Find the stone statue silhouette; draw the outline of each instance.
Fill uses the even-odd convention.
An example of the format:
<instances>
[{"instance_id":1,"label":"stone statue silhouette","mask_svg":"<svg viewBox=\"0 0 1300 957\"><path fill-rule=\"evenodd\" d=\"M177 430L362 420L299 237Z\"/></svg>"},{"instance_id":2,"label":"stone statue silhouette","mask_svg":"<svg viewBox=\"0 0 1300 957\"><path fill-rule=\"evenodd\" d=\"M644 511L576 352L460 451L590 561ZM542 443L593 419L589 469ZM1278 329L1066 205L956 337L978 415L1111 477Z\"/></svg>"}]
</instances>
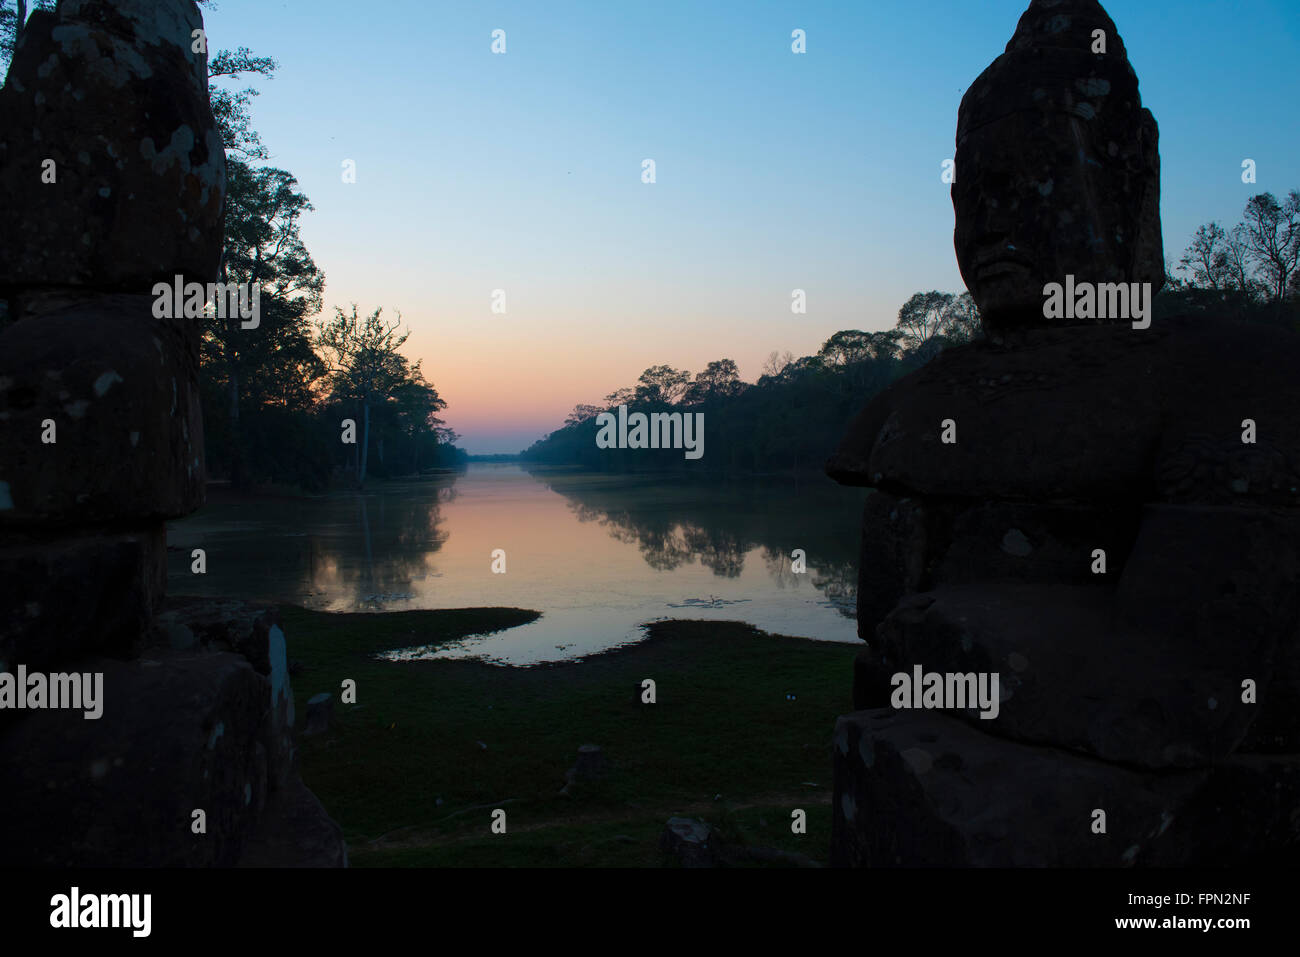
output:
<instances>
[{"instance_id":1,"label":"stone statue silhouette","mask_svg":"<svg viewBox=\"0 0 1300 957\"><path fill-rule=\"evenodd\" d=\"M858 596L858 633L868 644L854 670L855 713L841 716L836 731L833 863L847 865L1216 865L1296 862L1300 825L1289 810L1300 804L1300 462L1299 337L1287 331L1211 318L1173 317L1141 329L1117 315L1106 322L1045 316L1044 286L1064 282L1161 284L1158 135L1113 23L1095 0L1032 0L1008 46L965 94L959 111L953 200L957 259L988 334L987 340L948 349L868 402L826 468L841 483L875 487L864 512ZM966 710L903 712L889 708L891 680L918 667L944 674L1000 673L1003 700L992 721Z\"/></svg>"},{"instance_id":2,"label":"stone statue silhouette","mask_svg":"<svg viewBox=\"0 0 1300 957\"><path fill-rule=\"evenodd\" d=\"M1043 286L1072 274L1088 283L1149 282L1157 292L1165 280L1159 212L1160 172L1157 123L1141 104L1138 83L1115 25L1096 0L1036 0L1023 15L1005 52L984 70L964 95L959 111L952 197L956 219L954 241L961 274L978 306L987 332L1043 325Z\"/></svg>"}]
</instances>

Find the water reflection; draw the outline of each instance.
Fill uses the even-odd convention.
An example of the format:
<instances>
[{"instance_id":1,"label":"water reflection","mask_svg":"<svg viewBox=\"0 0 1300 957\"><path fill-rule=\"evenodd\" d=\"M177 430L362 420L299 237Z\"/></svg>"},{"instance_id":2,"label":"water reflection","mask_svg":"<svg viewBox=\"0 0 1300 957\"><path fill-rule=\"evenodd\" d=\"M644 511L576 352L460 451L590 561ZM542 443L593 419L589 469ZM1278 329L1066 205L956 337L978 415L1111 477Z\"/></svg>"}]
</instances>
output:
<instances>
[{"instance_id":1,"label":"water reflection","mask_svg":"<svg viewBox=\"0 0 1300 957\"><path fill-rule=\"evenodd\" d=\"M358 493L307 497L280 496L237 497L218 484L209 488L208 503L191 517L168 524L169 592L184 594L216 594L344 611L373 610L413 598L412 583L438 577L437 555L447 540L443 508L457 497L450 478ZM201 577L190 573L190 550L204 548L209 572Z\"/></svg>"},{"instance_id":2,"label":"water reflection","mask_svg":"<svg viewBox=\"0 0 1300 957\"><path fill-rule=\"evenodd\" d=\"M352 605L355 610L380 609L395 601L408 601L413 598L411 584L438 575L433 559L448 537L442 526L442 505L455 500L454 478L442 481L452 483L429 487L427 494L411 494L405 491L396 495L356 495L360 536L364 543L364 558L359 575L350 576L343 570L353 552L343 540L327 540L320 546L334 573L329 581L313 578L313 586L322 594L329 593L352 577ZM371 519L372 498L377 515Z\"/></svg>"},{"instance_id":3,"label":"water reflection","mask_svg":"<svg viewBox=\"0 0 1300 957\"><path fill-rule=\"evenodd\" d=\"M856 527L862 498L812 476L685 483L678 475L660 480L672 483L668 497L658 494L662 488L634 475L612 485L595 478L533 473L552 490L566 497L577 521L596 523L618 542L636 545L648 566L659 571L671 571L695 560L719 577L740 578L748 555L758 547L766 570L777 587L793 587L805 576L793 571L792 552L801 547L808 558L808 578L844 616L855 617L857 538L843 531Z\"/></svg>"},{"instance_id":4,"label":"water reflection","mask_svg":"<svg viewBox=\"0 0 1300 957\"><path fill-rule=\"evenodd\" d=\"M238 499L214 488L208 505L191 517L169 525L170 591L181 594L220 594L339 611L515 605L543 612L537 622L462 643L459 648L418 649L418 656L475 656L517 664L579 657L641 637L641 623L667 617L743 620L767 631L852 642L857 527L863 493L820 478L685 482L679 477L530 474L514 466L489 465L437 480L377 485L364 492L305 498ZM188 554L196 546L208 550L208 575L190 575ZM807 573L794 574L790 554L796 547L806 552ZM506 574L492 573L492 552L506 551Z\"/></svg>"}]
</instances>

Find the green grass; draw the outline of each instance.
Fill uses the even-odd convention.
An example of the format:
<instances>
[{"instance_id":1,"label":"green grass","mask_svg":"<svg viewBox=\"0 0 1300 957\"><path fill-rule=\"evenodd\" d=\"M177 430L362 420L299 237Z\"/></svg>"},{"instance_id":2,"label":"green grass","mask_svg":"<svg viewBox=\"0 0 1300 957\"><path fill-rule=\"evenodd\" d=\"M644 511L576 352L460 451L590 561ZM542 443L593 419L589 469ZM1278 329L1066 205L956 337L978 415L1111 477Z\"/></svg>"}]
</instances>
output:
<instances>
[{"instance_id":1,"label":"green grass","mask_svg":"<svg viewBox=\"0 0 1300 957\"><path fill-rule=\"evenodd\" d=\"M528 668L506 668L475 661L389 662L373 658L375 652L415 645L436 645L530 621L537 613L508 607L345 615L281 608L291 656L305 665L293 681L300 716L311 694L336 692L347 677L357 682L357 705L337 704L330 732L298 742L303 778L344 830L353 866L653 866L666 864L656 843L668 817L678 814L703 818L717 827L730 846L771 848L826 862L830 825L830 740L836 715L849 710L853 646L768 635L739 622L670 621L653 624L647 641L579 662ZM580 744L600 744L610 764L604 779L560 793ZM507 834L491 834L491 810L500 805L507 813ZM644 677L656 681L657 703L641 704L639 686ZM807 811L808 834L791 834L791 810Z\"/></svg>"}]
</instances>

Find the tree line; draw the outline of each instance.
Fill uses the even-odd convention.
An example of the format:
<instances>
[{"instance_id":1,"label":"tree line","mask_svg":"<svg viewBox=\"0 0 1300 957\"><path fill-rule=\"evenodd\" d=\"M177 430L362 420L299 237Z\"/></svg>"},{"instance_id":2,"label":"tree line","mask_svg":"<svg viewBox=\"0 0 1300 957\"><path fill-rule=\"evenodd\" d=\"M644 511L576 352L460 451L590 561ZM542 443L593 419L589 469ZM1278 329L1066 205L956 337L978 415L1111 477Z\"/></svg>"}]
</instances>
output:
<instances>
[{"instance_id":1,"label":"tree line","mask_svg":"<svg viewBox=\"0 0 1300 957\"><path fill-rule=\"evenodd\" d=\"M715 359L694 375L667 365L648 367L634 384L611 392L601 403L576 405L562 427L522 452L520 458L537 465L578 467L599 471L678 470L698 465L686 461L681 450L599 449L595 443L597 415L626 404L630 411L662 411L666 408L706 413L706 439L702 464L705 470L769 472L818 469L842 436L845 425L869 397L948 347L982 336L977 309L968 293L917 292L901 307L895 327L884 331L843 330L829 337L814 355L795 358L791 352L771 352L756 383L743 382L733 359Z\"/></svg>"},{"instance_id":2,"label":"tree line","mask_svg":"<svg viewBox=\"0 0 1300 957\"><path fill-rule=\"evenodd\" d=\"M1229 319L1270 323L1296 329L1300 310L1300 190L1292 189L1282 201L1268 191L1249 198L1240 221L1227 229L1215 220L1200 226L1175 267L1166 266L1166 286L1162 292L1165 310L1171 314L1179 312L1210 313Z\"/></svg>"},{"instance_id":3,"label":"tree line","mask_svg":"<svg viewBox=\"0 0 1300 957\"><path fill-rule=\"evenodd\" d=\"M697 469L758 472L818 469L840 440L849 421L871 397L946 348L982 337L978 311L969 295L932 291L915 293L900 308L894 328L882 331L842 330L829 337L815 354L796 358L791 352L771 353L755 383L743 382L733 359L716 359L695 375L664 364L648 367L634 384L611 392L601 403L576 405L561 427L522 452L521 459L538 465L579 467L599 471L624 471ZM1227 230L1215 221L1200 227L1176 265L1166 263L1166 281L1153 306L1155 319L1201 313L1230 320L1277 325L1300 333L1300 190L1292 190L1282 202L1268 192L1250 198L1241 221ZM688 463L678 450L601 449L596 446L596 416L625 404L630 410L661 411L667 408L706 413L707 436L702 463Z\"/></svg>"}]
</instances>

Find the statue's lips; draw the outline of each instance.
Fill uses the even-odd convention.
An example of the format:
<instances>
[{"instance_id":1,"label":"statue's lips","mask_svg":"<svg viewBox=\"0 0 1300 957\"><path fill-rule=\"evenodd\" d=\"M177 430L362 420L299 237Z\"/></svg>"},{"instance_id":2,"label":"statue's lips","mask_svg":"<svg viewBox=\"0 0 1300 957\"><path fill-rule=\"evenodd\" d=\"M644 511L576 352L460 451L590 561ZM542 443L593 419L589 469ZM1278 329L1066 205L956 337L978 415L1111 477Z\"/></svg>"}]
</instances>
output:
<instances>
[{"instance_id":1,"label":"statue's lips","mask_svg":"<svg viewBox=\"0 0 1300 957\"><path fill-rule=\"evenodd\" d=\"M1023 258L1000 249L996 254L978 257L973 268L974 278L978 281L994 280L1008 278L1022 278L1033 273L1033 266Z\"/></svg>"}]
</instances>

